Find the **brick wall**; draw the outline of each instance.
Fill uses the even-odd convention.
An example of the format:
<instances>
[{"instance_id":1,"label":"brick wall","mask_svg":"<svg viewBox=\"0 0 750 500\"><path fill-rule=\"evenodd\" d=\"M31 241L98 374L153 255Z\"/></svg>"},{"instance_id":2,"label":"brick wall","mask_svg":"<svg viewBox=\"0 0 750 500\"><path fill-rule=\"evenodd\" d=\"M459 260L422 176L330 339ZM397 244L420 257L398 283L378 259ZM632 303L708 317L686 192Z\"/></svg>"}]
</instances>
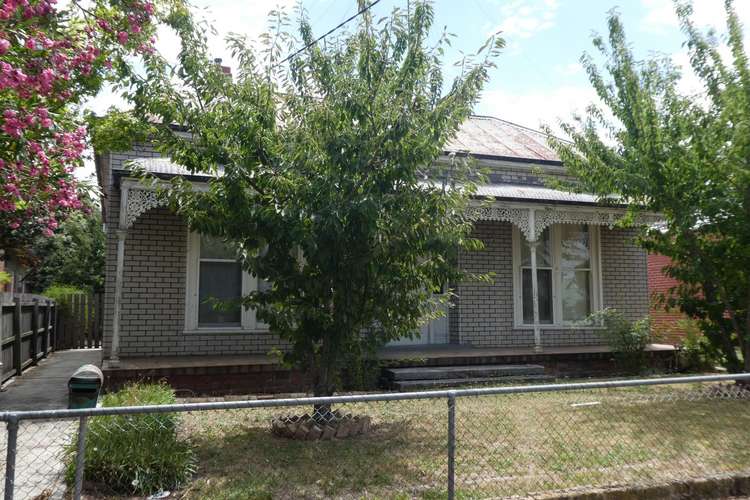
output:
<instances>
[{"instance_id":1,"label":"brick wall","mask_svg":"<svg viewBox=\"0 0 750 500\"><path fill-rule=\"evenodd\" d=\"M513 312L512 233L511 223L483 221L476 224L474 236L484 242L485 248L479 252L463 253L460 258L460 264L465 270L476 273L494 272L495 276L493 283L463 283L458 288L460 311L455 322L459 330L455 336L460 337L462 343L478 346L517 346L529 347L534 345L533 329L514 328ZM601 228L602 280L602 293L605 307L612 307L622 311L629 319L638 319L648 314L648 297L645 252L632 242L633 231ZM542 344L548 346L581 345L594 345L602 343L595 331L584 329L566 329L542 329Z\"/></svg>"},{"instance_id":2,"label":"brick wall","mask_svg":"<svg viewBox=\"0 0 750 500\"><path fill-rule=\"evenodd\" d=\"M563 180L572 180L572 179L558 172L550 171L545 174L545 176L541 176L534 171L532 167L515 167L505 165L501 166L494 166L490 168L487 177L490 183L505 183L519 185L537 186L542 187L546 185L546 181L545 177L551 176Z\"/></svg>"},{"instance_id":3,"label":"brick wall","mask_svg":"<svg viewBox=\"0 0 750 500\"><path fill-rule=\"evenodd\" d=\"M165 208L155 208L141 215L128 231L126 240L120 327L120 353L122 357L182 355L224 355L249 353L264 354L274 347L282 347L283 343L274 335L267 333L197 334L184 331L187 242L188 229L180 218ZM109 176L103 183L107 188L105 201L108 205L106 227L107 232L104 325L104 356L109 356L111 344L117 241L116 231L118 226L120 198L119 189ZM111 159L113 166L129 159L151 155L158 156L153 150L144 145L131 152L112 154Z\"/></svg>"},{"instance_id":4,"label":"brick wall","mask_svg":"<svg viewBox=\"0 0 750 500\"><path fill-rule=\"evenodd\" d=\"M648 281L649 293L652 300L651 318L654 329L662 336L662 341L673 344L679 344L682 340L684 333L683 329L678 325L679 321L687 317L678 310L666 310L656 304L654 294L668 293L670 288L677 286L678 281L665 275L662 270L666 266L670 263L670 259L665 256L657 254L648 254Z\"/></svg>"},{"instance_id":5,"label":"brick wall","mask_svg":"<svg viewBox=\"0 0 750 500\"><path fill-rule=\"evenodd\" d=\"M187 229L182 220L163 207L143 213L128 231L125 248L125 265L120 328L122 357L147 356L264 353L275 347L284 347L278 338L268 333L204 334L184 332ZM474 234L487 246L483 251L460 255L458 264L469 271L483 273L493 271L496 275L493 284L463 283L457 289L458 295L448 315L450 341L482 346L530 346L534 345L533 330L513 328L512 251L512 226L506 222L478 222ZM604 305L617 308L635 320L648 312L648 298L645 254L630 241L632 232L601 228ZM120 196L110 169L130 159L160 156L150 145L137 145L133 151L105 155L102 182L106 205L107 253L105 288L104 346L105 356L110 354L118 225ZM600 343L598 336L590 330L543 330L543 345L579 345ZM535 176L525 171L506 170L493 172L495 182L537 183Z\"/></svg>"}]
</instances>

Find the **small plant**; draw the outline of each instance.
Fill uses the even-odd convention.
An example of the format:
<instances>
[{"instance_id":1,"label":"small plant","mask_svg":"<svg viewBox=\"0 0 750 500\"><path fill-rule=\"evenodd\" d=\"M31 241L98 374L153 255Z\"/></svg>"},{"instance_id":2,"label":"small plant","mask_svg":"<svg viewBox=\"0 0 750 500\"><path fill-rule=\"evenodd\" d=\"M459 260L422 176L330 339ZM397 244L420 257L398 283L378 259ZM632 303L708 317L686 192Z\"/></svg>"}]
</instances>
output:
<instances>
[{"instance_id":1,"label":"small plant","mask_svg":"<svg viewBox=\"0 0 750 500\"><path fill-rule=\"evenodd\" d=\"M641 373L647 368L648 360L646 348L652 340L652 335L650 318L646 317L636 321L627 320L621 312L611 308L605 308L590 315L585 321L585 325L594 325L602 327L597 331L611 349L622 370L629 373Z\"/></svg>"},{"instance_id":2,"label":"small plant","mask_svg":"<svg viewBox=\"0 0 750 500\"><path fill-rule=\"evenodd\" d=\"M82 289L72 285L60 284L53 284L42 292L42 295L54 300L59 304L67 304L71 296L86 293Z\"/></svg>"},{"instance_id":3,"label":"small plant","mask_svg":"<svg viewBox=\"0 0 750 500\"><path fill-rule=\"evenodd\" d=\"M147 495L163 490L173 489L186 482L195 471L195 460L193 451L189 443L179 438L177 430L180 419L177 414L138 414L132 415L94 417L90 419L86 442L85 461L85 480L123 494ZM117 392L105 395L102 401L104 407L169 404L176 402L173 390L167 384L131 384ZM66 449L67 479L70 484L74 480L77 436Z\"/></svg>"},{"instance_id":4,"label":"small plant","mask_svg":"<svg viewBox=\"0 0 750 500\"><path fill-rule=\"evenodd\" d=\"M681 370L696 372L712 371L716 366L723 364L724 361L720 352L714 347L703 333L698 324L694 321L687 319L683 319L678 322L678 328L684 332L684 338L680 345L679 358L679 365Z\"/></svg>"}]
</instances>

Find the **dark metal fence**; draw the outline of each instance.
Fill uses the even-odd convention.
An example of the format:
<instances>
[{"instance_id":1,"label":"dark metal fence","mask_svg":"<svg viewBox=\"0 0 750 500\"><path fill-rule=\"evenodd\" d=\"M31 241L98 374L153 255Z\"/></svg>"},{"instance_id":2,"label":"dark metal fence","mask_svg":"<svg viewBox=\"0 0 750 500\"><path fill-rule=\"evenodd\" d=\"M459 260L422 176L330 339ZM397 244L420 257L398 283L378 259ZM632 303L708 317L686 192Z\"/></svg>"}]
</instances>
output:
<instances>
[{"instance_id":1,"label":"dark metal fence","mask_svg":"<svg viewBox=\"0 0 750 500\"><path fill-rule=\"evenodd\" d=\"M0 422L6 422L6 436L0 435L0 450L5 458L4 499L60 496L69 493L79 499L84 480L95 484L103 481L88 469L87 443L108 443L115 432L137 436L154 432L175 433L196 449L199 473L219 475L220 480L194 478L194 483L186 486L188 498L248 496L247 482L255 479L268 481L260 497L279 498L559 498L618 488L629 491L630 498L649 491L682 498L692 482L721 477L741 478L733 483L750 487L750 450L746 444L750 427L750 390L734 381L750 382L750 374L623 380L582 383L499 387L440 391L356 395L320 398L232 401L51 411L0 412ZM301 442L271 434L280 413L308 414L314 408L319 414L298 421L305 435L326 436L328 419L349 415L367 416L367 431L352 438L333 433L328 441ZM224 491L234 480L241 481L243 493ZM174 415L167 427L159 416ZM697 493L713 490L703 482ZM63 477L66 467L70 472L67 485ZM683 490L670 493L669 488L679 487Z\"/></svg>"},{"instance_id":2,"label":"dark metal fence","mask_svg":"<svg viewBox=\"0 0 750 500\"><path fill-rule=\"evenodd\" d=\"M27 368L34 365L40 360L46 357L56 346L55 337L57 330L57 308L55 302L46 297L28 294L22 294L12 297L8 294L2 293L0 297L0 366L0 384L14 376L19 375Z\"/></svg>"}]
</instances>

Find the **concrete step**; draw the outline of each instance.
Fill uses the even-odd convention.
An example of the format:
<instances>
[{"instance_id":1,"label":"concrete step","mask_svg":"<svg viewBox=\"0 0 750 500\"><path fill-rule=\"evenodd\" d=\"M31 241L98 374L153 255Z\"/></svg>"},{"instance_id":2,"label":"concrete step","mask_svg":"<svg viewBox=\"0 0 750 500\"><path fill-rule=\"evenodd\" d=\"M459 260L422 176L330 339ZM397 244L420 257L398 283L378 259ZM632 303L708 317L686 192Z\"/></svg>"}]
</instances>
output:
<instances>
[{"instance_id":1,"label":"concrete step","mask_svg":"<svg viewBox=\"0 0 750 500\"><path fill-rule=\"evenodd\" d=\"M521 376L544 375L544 367L540 365L526 364L500 365L471 365L461 366L427 367L389 368L384 371L386 378L392 381L429 380L481 379Z\"/></svg>"},{"instance_id":2,"label":"concrete step","mask_svg":"<svg viewBox=\"0 0 750 500\"><path fill-rule=\"evenodd\" d=\"M489 386L493 385L529 383L542 383L554 381L555 377L550 375L525 375L523 376L483 377L469 378L441 379L410 380L392 381L392 388L401 391L405 391L425 389L433 389L477 385Z\"/></svg>"}]
</instances>

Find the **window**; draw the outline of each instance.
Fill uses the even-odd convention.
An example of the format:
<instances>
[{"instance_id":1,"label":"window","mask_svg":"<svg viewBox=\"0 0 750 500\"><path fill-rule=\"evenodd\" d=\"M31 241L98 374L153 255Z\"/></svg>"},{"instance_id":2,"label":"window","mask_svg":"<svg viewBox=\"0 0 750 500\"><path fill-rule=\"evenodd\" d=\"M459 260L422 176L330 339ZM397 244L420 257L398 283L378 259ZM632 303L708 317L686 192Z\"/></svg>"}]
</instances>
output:
<instances>
[{"instance_id":1,"label":"window","mask_svg":"<svg viewBox=\"0 0 750 500\"><path fill-rule=\"evenodd\" d=\"M537 255L536 259L538 288L539 318L541 324L553 324L552 287L553 266L552 261L552 248L549 228L542 233L537 246ZM530 244L524 239L521 255L523 323L533 324L532 277Z\"/></svg>"},{"instance_id":2,"label":"window","mask_svg":"<svg viewBox=\"0 0 750 500\"><path fill-rule=\"evenodd\" d=\"M267 326L257 321L253 310L246 310L238 303L234 305L230 302L258 288L258 280L243 271L236 259L236 251L219 239L190 232L188 248L185 325L186 330L217 331L266 330ZM216 300L224 303L214 307Z\"/></svg>"},{"instance_id":3,"label":"window","mask_svg":"<svg viewBox=\"0 0 750 500\"><path fill-rule=\"evenodd\" d=\"M200 250L198 288L198 326L223 326L228 325L241 326L241 309L240 305L222 304L216 308L211 301L227 301L238 300L242 295L242 269L236 259L236 254L235 250L218 239L202 235L200 239Z\"/></svg>"},{"instance_id":4,"label":"window","mask_svg":"<svg viewBox=\"0 0 750 500\"><path fill-rule=\"evenodd\" d=\"M600 289L598 275L598 228L580 224L562 224L546 228L541 235L537 244L537 270L539 317L540 324L557 326L574 323L583 319L600 306ZM533 325L533 305L531 263L531 246L519 230L514 228L514 290L516 326Z\"/></svg>"},{"instance_id":5,"label":"window","mask_svg":"<svg viewBox=\"0 0 750 500\"><path fill-rule=\"evenodd\" d=\"M562 316L563 322L572 321L579 321L591 314L591 291L592 287L591 258L591 245L589 227L585 225L560 225L560 257Z\"/></svg>"}]
</instances>

